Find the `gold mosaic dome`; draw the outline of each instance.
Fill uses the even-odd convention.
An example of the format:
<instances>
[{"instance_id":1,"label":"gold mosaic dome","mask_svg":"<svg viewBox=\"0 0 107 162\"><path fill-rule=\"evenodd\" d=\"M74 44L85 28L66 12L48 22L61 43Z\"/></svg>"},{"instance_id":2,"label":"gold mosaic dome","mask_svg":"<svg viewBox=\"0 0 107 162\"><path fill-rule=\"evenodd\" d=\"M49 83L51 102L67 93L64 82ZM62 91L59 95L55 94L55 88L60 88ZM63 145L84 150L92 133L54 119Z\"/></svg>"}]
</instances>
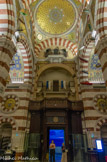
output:
<instances>
[{"instance_id":1,"label":"gold mosaic dome","mask_svg":"<svg viewBox=\"0 0 107 162\"><path fill-rule=\"evenodd\" d=\"M72 29L73 30L76 24L77 20L77 14L78 16L77 10L73 2L69 0L43 0L39 2L35 10L35 19L36 27L38 27L41 31L42 32L51 35L60 35L69 33Z\"/></svg>"}]
</instances>

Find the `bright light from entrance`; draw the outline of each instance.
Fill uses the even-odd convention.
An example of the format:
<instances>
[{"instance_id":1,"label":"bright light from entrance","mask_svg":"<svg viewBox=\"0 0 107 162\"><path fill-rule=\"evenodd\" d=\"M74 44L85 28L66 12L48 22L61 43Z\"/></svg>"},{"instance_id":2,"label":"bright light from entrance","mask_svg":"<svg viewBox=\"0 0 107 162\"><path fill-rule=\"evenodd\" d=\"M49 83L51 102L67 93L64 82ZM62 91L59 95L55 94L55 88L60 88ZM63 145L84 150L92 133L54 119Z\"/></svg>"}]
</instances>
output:
<instances>
[{"instance_id":1,"label":"bright light from entrance","mask_svg":"<svg viewBox=\"0 0 107 162\"><path fill-rule=\"evenodd\" d=\"M61 150L62 146L62 143L65 143L64 132L64 130L62 129L50 129L49 132L49 146L52 141L53 140L55 144L56 147L55 152L55 160L58 161L56 160L61 160L62 152L62 148Z\"/></svg>"},{"instance_id":2,"label":"bright light from entrance","mask_svg":"<svg viewBox=\"0 0 107 162\"><path fill-rule=\"evenodd\" d=\"M96 140L97 150L102 150L102 144L101 140Z\"/></svg>"}]
</instances>

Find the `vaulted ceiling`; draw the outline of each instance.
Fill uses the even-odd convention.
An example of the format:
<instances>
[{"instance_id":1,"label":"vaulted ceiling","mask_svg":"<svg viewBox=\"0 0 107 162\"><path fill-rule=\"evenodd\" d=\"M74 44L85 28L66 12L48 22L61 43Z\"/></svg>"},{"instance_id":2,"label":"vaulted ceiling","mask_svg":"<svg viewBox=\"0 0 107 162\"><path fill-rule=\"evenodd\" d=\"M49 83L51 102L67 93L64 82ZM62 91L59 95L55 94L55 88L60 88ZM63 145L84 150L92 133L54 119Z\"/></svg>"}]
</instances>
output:
<instances>
[{"instance_id":1,"label":"vaulted ceiling","mask_svg":"<svg viewBox=\"0 0 107 162\"><path fill-rule=\"evenodd\" d=\"M40 51L39 54L40 57L43 57L43 50L44 50L46 45L46 49L49 45L50 47L50 38L53 42L51 44L51 48L56 48L54 47L58 45L61 48L63 48L60 46L65 46L69 53L69 58L73 58L77 53L78 43L80 40L79 36L78 38L78 32L82 33L83 31L83 19L80 19L81 15L81 13L85 7L89 4L89 0L35 0L20 0L18 1L16 0L16 7L17 11L16 16L17 21L16 24L18 30L23 33L29 38L32 45L34 49L34 53L37 55L38 51ZM58 42L64 40L65 40L62 44L60 43L58 44ZM38 50L38 46L43 49L42 50ZM42 43L40 42L44 42L42 46L38 44ZM75 51L75 55L73 52L71 51ZM72 44L72 49L71 47Z\"/></svg>"}]
</instances>

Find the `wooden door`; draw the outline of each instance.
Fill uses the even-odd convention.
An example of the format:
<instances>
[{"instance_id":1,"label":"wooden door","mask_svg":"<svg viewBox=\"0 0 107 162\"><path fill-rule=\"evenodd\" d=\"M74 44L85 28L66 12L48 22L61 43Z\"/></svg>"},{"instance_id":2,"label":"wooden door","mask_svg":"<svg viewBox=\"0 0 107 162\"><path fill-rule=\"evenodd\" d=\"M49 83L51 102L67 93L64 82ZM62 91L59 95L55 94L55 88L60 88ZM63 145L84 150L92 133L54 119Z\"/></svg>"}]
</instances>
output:
<instances>
[{"instance_id":1,"label":"wooden door","mask_svg":"<svg viewBox=\"0 0 107 162\"><path fill-rule=\"evenodd\" d=\"M59 80L54 80L53 83L53 91L59 91Z\"/></svg>"}]
</instances>

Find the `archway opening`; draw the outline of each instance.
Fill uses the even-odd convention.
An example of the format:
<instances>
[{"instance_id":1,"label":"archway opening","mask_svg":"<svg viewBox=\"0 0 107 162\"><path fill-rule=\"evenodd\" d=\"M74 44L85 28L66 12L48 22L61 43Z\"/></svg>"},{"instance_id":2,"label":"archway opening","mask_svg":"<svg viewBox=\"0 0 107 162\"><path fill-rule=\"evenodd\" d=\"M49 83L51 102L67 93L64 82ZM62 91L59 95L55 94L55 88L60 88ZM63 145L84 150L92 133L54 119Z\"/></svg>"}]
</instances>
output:
<instances>
[{"instance_id":1,"label":"archway opening","mask_svg":"<svg viewBox=\"0 0 107 162\"><path fill-rule=\"evenodd\" d=\"M12 128L11 124L7 123L6 123L2 124L2 125L0 129L0 148L3 150L5 150L9 147L11 147L11 140L12 132Z\"/></svg>"}]
</instances>

